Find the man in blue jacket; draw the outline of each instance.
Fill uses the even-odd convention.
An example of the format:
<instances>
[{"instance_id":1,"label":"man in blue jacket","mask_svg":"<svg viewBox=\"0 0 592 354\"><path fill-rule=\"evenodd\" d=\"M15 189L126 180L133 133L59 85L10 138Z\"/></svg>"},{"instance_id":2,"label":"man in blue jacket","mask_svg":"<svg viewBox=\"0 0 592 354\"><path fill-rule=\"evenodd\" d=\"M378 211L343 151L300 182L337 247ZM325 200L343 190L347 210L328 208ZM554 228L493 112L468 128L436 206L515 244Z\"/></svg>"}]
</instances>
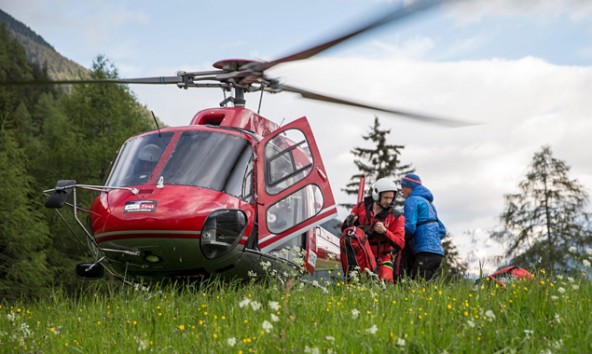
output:
<instances>
[{"instance_id":1,"label":"man in blue jacket","mask_svg":"<svg viewBox=\"0 0 592 354\"><path fill-rule=\"evenodd\" d=\"M423 186L421 180L417 174L406 174L401 181L402 191L406 199L404 207L406 248L407 246L413 258L408 263L411 267L410 274L413 279L422 278L429 280L435 276L444 255L444 251L441 240L446 235L446 230L444 226L438 218L436 209L432 203L434 198L430 190Z\"/></svg>"}]
</instances>

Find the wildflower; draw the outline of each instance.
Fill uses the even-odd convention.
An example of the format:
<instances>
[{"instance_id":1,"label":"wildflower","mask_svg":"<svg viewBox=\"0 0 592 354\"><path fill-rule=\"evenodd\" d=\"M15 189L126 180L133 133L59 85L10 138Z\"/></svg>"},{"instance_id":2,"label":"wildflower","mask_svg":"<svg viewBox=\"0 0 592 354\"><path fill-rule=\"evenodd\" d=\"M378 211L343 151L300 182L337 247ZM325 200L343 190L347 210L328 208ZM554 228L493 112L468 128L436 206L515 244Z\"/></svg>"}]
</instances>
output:
<instances>
[{"instance_id":1,"label":"wildflower","mask_svg":"<svg viewBox=\"0 0 592 354\"><path fill-rule=\"evenodd\" d=\"M573 290L579 290L579 285L575 284L573 284L572 287Z\"/></svg>"},{"instance_id":2,"label":"wildflower","mask_svg":"<svg viewBox=\"0 0 592 354\"><path fill-rule=\"evenodd\" d=\"M492 322L493 321L497 318L496 317L493 311L491 310L487 310L485 313L486 318L487 316L488 321Z\"/></svg>"},{"instance_id":3,"label":"wildflower","mask_svg":"<svg viewBox=\"0 0 592 354\"><path fill-rule=\"evenodd\" d=\"M6 315L8 316L7 317L10 322L14 322L16 315L14 313L10 313Z\"/></svg>"},{"instance_id":4,"label":"wildflower","mask_svg":"<svg viewBox=\"0 0 592 354\"><path fill-rule=\"evenodd\" d=\"M279 309L279 303L275 301L269 301L268 304L269 308L274 311L278 311Z\"/></svg>"},{"instance_id":5,"label":"wildflower","mask_svg":"<svg viewBox=\"0 0 592 354\"><path fill-rule=\"evenodd\" d=\"M587 253L585 254L592 256L592 248L586 248L585 252Z\"/></svg>"},{"instance_id":6,"label":"wildflower","mask_svg":"<svg viewBox=\"0 0 592 354\"><path fill-rule=\"evenodd\" d=\"M273 329L273 326L269 321L265 320L264 321L262 324L262 326L263 330L267 333L270 333L271 329Z\"/></svg>"},{"instance_id":7,"label":"wildflower","mask_svg":"<svg viewBox=\"0 0 592 354\"><path fill-rule=\"evenodd\" d=\"M589 261L586 259L585 258L582 262L584 266L584 267L589 268L591 267L591 265L590 261Z\"/></svg>"},{"instance_id":8,"label":"wildflower","mask_svg":"<svg viewBox=\"0 0 592 354\"><path fill-rule=\"evenodd\" d=\"M561 323L561 319L558 313L556 313L554 317L556 323L559 323L557 324Z\"/></svg>"},{"instance_id":9,"label":"wildflower","mask_svg":"<svg viewBox=\"0 0 592 354\"><path fill-rule=\"evenodd\" d=\"M475 323L471 320L470 319L467 323L468 326L472 328L476 327L475 326Z\"/></svg>"},{"instance_id":10,"label":"wildflower","mask_svg":"<svg viewBox=\"0 0 592 354\"><path fill-rule=\"evenodd\" d=\"M148 341L143 339L139 339L138 341L138 345L137 350L140 351L144 351L148 349L149 347L149 343Z\"/></svg>"},{"instance_id":11,"label":"wildflower","mask_svg":"<svg viewBox=\"0 0 592 354\"><path fill-rule=\"evenodd\" d=\"M569 247L568 251L571 253L575 253L577 252L577 248L574 246L570 246L572 247Z\"/></svg>"},{"instance_id":12,"label":"wildflower","mask_svg":"<svg viewBox=\"0 0 592 354\"><path fill-rule=\"evenodd\" d=\"M326 336L326 340L330 342L334 342L335 341L335 337L331 336Z\"/></svg>"},{"instance_id":13,"label":"wildflower","mask_svg":"<svg viewBox=\"0 0 592 354\"><path fill-rule=\"evenodd\" d=\"M319 348L315 347L312 347L312 348L307 345L308 346L305 346L304 352L310 354L320 354L320 352Z\"/></svg>"},{"instance_id":14,"label":"wildflower","mask_svg":"<svg viewBox=\"0 0 592 354\"><path fill-rule=\"evenodd\" d=\"M558 290L558 292L563 294L564 293L567 291L562 287L559 287Z\"/></svg>"},{"instance_id":15,"label":"wildflower","mask_svg":"<svg viewBox=\"0 0 592 354\"><path fill-rule=\"evenodd\" d=\"M525 336L526 339L532 338L530 337L534 334L534 330L530 330L526 329L524 330Z\"/></svg>"},{"instance_id":16,"label":"wildflower","mask_svg":"<svg viewBox=\"0 0 592 354\"><path fill-rule=\"evenodd\" d=\"M277 322L279 321L279 317L277 315L273 314L271 314L271 318L272 322Z\"/></svg>"},{"instance_id":17,"label":"wildflower","mask_svg":"<svg viewBox=\"0 0 592 354\"><path fill-rule=\"evenodd\" d=\"M260 264L265 272L266 271L271 267L271 263L270 261L264 262L266 261L262 261Z\"/></svg>"},{"instance_id":18,"label":"wildflower","mask_svg":"<svg viewBox=\"0 0 592 354\"><path fill-rule=\"evenodd\" d=\"M236 338L234 337L230 337L232 338L228 338L227 341L228 346L233 347L236 343Z\"/></svg>"},{"instance_id":19,"label":"wildflower","mask_svg":"<svg viewBox=\"0 0 592 354\"><path fill-rule=\"evenodd\" d=\"M397 341L397 345L401 347L405 346L406 342L405 339L401 338L398 338Z\"/></svg>"},{"instance_id":20,"label":"wildflower","mask_svg":"<svg viewBox=\"0 0 592 354\"><path fill-rule=\"evenodd\" d=\"M261 303L260 303L256 301L252 301L250 304L252 309L255 311L258 311L261 307Z\"/></svg>"},{"instance_id":21,"label":"wildflower","mask_svg":"<svg viewBox=\"0 0 592 354\"><path fill-rule=\"evenodd\" d=\"M366 329L366 332L373 335L376 334L376 333L378 330L377 326L375 324L370 328Z\"/></svg>"},{"instance_id":22,"label":"wildflower","mask_svg":"<svg viewBox=\"0 0 592 354\"><path fill-rule=\"evenodd\" d=\"M358 317L360 313L360 311L356 309L352 309L351 312L353 320L354 319L358 318Z\"/></svg>"},{"instance_id":23,"label":"wildflower","mask_svg":"<svg viewBox=\"0 0 592 354\"><path fill-rule=\"evenodd\" d=\"M257 273L255 271L249 270L248 273L248 277L252 279L258 278L257 277Z\"/></svg>"},{"instance_id":24,"label":"wildflower","mask_svg":"<svg viewBox=\"0 0 592 354\"><path fill-rule=\"evenodd\" d=\"M246 298L244 299L239 303L239 307L242 308L249 305L251 301L250 299Z\"/></svg>"},{"instance_id":25,"label":"wildflower","mask_svg":"<svg viewBox=\"0 0 592 354\"><path fill-rule=\"evenodd\" d=\"M177 327L177 328L182 331L186 330L185 329L185 326L182 324Z\"/></svg>"}]
</instances>

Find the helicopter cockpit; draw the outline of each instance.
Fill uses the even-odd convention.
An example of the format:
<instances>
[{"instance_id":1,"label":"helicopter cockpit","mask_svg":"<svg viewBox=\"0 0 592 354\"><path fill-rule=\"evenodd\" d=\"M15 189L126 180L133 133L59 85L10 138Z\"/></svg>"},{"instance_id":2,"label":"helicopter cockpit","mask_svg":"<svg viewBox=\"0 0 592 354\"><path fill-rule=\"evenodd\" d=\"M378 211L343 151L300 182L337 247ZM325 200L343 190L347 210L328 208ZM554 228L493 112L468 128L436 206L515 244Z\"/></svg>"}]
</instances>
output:
<instances>
[{"instance_id":1,"label":"helicopter cockpit","mask_svg":"<svg viewBox=\"0 0 592 354\"><path fill-rule=\"evenodd\" d=\"M180 134L170 155L163 154L173 137L173 132L149 134L130 140L124 144L116 160L110 176L107 181L107 185L115 187L125 187L150 183L162 183L168 185L180 185L200 187L222 192L250 201L253 195L253 176L252 145L248 140L239 136L217 132L194 130L187 130ZM163 162L163 168L159 166L161 158L168 159ZM158 176L153 175L158 172Z\"/></svg>"}]
</instances>

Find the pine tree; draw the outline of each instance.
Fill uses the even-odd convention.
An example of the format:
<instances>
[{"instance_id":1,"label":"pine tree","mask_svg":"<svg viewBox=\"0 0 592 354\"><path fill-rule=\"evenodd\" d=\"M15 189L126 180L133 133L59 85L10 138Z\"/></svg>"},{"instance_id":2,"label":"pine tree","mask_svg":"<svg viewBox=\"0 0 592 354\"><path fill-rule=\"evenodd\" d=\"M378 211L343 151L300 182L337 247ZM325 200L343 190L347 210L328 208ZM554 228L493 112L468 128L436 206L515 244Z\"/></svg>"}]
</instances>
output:
<instances>
[{"instance_id":1,"label":"pine tree","mask_svg":"<svg viewBox=\"0 0 592 354\"><path fill-rule=\"evenodd\" d=\"M577 261L569 250L574 248L583 254L585 247L592 245L592 233L588 227L590 216L585 210L588 200L588 196L582 185L568 175L570 168L562 161L553 157L550 146L543 146L541 151L535 154L525 179L519 183L520 192L506 195L506 206L500 217L502 228L491 234L493 238L508 245L507 257L512 263L524 266L532 266L541 264L544 269L557 271L577 268Z\"/></svg>"},{"instance_id":2,"label":"pine tree","mask_svg":"<svg viewBox=\"0 0 592 354\"><path fill-rule=\"evenodd\" d=\"M375 116L374 124L370 128L370 132L362 137L364 140L369 141L375 144L375 148L367 148L355 147L351 152L355 157L354 162L360 173L352 176L349 183L341 190L350 195L357 195L360 178L360 174L365 175L365 180L366 190L369 192L374 182L381 178L388 177L397 182L407 173L413 173L414 171L410 164L402 164L400 158L404 145L398 145L388 144L387 139L391 129L385 130L380 129L379 117ZM396 206L402 206L404 202L403 196L399 194L395 203ZM340 205L349 209L353 207L354 203L344 203Z\"/></svg>"}]
</instances>

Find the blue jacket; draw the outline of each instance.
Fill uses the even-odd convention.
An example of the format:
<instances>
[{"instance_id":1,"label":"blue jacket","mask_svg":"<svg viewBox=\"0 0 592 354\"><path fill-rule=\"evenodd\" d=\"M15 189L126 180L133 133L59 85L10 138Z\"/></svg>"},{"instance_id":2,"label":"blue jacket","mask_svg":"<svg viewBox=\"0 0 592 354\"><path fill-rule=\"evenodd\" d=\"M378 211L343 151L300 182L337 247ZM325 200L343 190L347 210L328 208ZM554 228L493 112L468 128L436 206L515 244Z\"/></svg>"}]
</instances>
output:
<instances>
[{"instance_id":1,"label":"blue jacket","mask_svg":"<svg viewBox=\"0 0 592 354\"><path fill-rule=\"evenodd\" d=\"M407 198L404 205L405 231L406 244L411 250L415 254L422 252L434 253L444 256L444 252L441 240L446 235L446 230L444 226L438 218L436 210L432 203L433 197L431 191L422 185L418 185L413 189L411 193Z\"/></svg>"}]
</instances>

